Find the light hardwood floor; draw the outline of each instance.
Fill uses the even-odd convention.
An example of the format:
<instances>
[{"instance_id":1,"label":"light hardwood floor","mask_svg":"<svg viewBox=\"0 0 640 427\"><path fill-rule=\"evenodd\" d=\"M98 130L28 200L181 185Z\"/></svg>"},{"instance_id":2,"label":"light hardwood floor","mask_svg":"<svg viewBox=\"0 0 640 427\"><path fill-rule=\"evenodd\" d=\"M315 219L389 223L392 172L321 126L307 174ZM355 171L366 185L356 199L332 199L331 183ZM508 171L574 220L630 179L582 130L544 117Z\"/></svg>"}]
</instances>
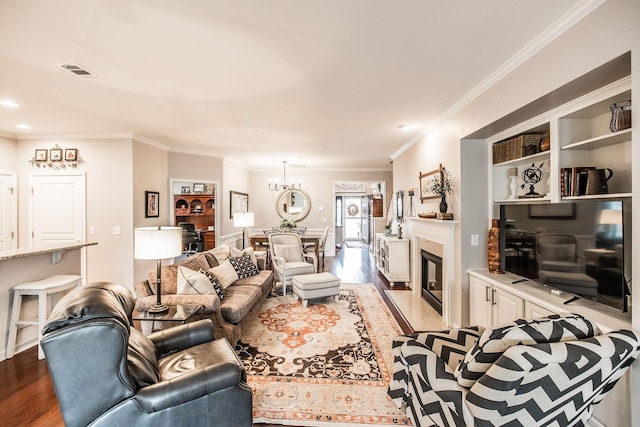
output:
<instances>
[{"instance_id":1,"label":"light hardwood floor","mask_svg":"<svg viewBox=\"0 0 640 427\"><path fill-rule=\"evenodd\" d=\"M45 360L37 361L37 348L33 347L28 350L17 354L11 359L0 362L0 418L2 426L42 426L51 427L64 425L61 416ZM330 271L346 283L373 283L390 309L404 333L413 332L409 325L398 311L385 290L391 289L386 281L376 270L374 261L367 248L350 248L344 247L337 252L336 257L326 257L324 271ZM401 289L396 286L394 290Z\"/></svg>"}]
</instances>

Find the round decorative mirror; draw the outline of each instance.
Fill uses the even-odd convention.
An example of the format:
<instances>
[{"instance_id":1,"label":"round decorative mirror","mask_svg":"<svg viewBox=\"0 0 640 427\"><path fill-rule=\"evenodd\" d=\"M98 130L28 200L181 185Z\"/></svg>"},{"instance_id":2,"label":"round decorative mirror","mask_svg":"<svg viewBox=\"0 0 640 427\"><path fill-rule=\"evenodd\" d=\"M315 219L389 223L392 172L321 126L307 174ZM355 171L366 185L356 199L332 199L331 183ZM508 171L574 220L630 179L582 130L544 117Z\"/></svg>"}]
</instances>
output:
<instances>
[{"instance_id":1,"label":"round decorative mirror","mask_svg":"<svg viewBox=\"0 0 640 427\"><path fill-rule=\"evenodd\" d=\"M305 218L309 214L311 206L311 200L309 194L305 191L301 189L287 189L289 190L284 190L278 194L276 201L276 209L280 218L290 218L295 221L299 221Z\"/></svg>"}]
</instances>

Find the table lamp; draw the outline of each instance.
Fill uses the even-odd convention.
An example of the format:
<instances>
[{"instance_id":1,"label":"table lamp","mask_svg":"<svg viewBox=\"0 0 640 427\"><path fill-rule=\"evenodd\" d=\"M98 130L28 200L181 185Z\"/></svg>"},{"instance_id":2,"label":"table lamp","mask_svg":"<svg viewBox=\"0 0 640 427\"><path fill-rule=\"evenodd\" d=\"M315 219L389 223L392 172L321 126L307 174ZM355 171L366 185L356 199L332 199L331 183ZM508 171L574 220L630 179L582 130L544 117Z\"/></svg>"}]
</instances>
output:
<instances>
[{"instance_id":1,"label":"table lamp","mask_svg":"<svg viewBox=\"0 0 640 427\"><path fill-rule=\"evenodd\" d=\"M233 214L233 223L234 227L241 228L243 233L242 244L242 248L245 249L245 240L246 230L249 227L254 227L254 212L238 212Z\"/></svg>"},{"instance_id":2,"label":"table lamp","mask_svg":"<svg viewBox=\"0 0 640 427\"><path fill-rule=\"evenodd\" d=\"M152 314L162 314L168 312L168 307L161 302L161 260L176 257L182 254L182 227L141 227L135 229L135 245L134 258L142 260L157 260L156 283L156 304L147 311Z\"/></svg>"}]
</instances>

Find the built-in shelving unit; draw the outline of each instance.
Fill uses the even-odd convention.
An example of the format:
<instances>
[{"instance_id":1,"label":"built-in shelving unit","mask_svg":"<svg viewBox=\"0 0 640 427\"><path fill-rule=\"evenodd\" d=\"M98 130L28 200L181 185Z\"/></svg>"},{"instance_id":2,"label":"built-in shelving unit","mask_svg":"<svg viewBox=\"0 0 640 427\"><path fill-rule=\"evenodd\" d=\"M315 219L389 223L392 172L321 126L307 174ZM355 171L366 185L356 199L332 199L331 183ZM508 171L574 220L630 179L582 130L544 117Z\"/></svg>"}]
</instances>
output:
<instances>
[{"instance_id":1,"label":"built-in shelving unit","mask_svg":"<svg viewBox=\"0 0 640 427\"><path fill-rule=\"evenodd\" d=\"M536 133L550 135L550 146L548 150L498 163L492 162L492 199L495 204L516 203L543 203L569 201L583 199L611 199L628 198L632 196L631 179L631 151L632 127L612 133L610 127L612 114L610 108L611 104L631 100L631 77L628 76L493 136L488 141L493 145L518 135ZM613 175L607 183L609 194L564 194L562 190L562 169L584 168L612 169ZM532 198L523 197L529 190L529 185L523 181L523 172L530 167L538 168L541 174L540 181L533 186L540 197ZM511 177L516 172L517 193L514 198Z\"/></svg>"}]
</instances>

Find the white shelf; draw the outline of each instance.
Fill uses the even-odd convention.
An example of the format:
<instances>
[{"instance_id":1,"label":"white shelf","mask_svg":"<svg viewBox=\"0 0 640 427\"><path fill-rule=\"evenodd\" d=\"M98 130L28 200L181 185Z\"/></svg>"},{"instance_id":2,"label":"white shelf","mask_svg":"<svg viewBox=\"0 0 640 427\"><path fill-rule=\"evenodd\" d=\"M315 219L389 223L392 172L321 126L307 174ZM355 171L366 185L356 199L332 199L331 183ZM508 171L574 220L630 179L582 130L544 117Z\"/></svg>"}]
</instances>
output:
<instances>
[{"instance_id":1,"label":"white shelf","mask_svg":"<svg viewBox=\"0 0 640 427\"><path fill-rule=\"evenodd\" d=\"M539 159L543 159L549 158L551 152L547 151L543 151L535 154L506 161L504 162L493 164L494 167L503 166L511 166L515 165L524 164L537 161Z\"/></svg>"},{"instance_id":2,"label":"white shelf","mask_svg":"<svg viewBox=\"0 0 640 427\"><path fill-rule=\"evenodd\" d=\"M627 141L631 140L632 129L630 128L621 131L596 137L562 146L560 150L587 150L596 149L618 144Z\"/></svg>"},{"instance_id":3,"label":"white shelf","mask_svg":"<svg viewBox=\"0 0 640 427\"><path fill-rule=\"evenodd\" d=\"M608 194L587 195L577 196L573 196L563 197L562 200L569 200L602 199L610 199L631 198L633 193L610 193Z\"/></svg>"},{"instance_id":4,"label":"white shelf","mask_svg":"<svg viewBox=\"0 0 640 427\"><path fill-rule=\"evenodd\" d=\"M548 195L543 197L535 198L529 198L507 199L500 199L494 200L494 203L507 204L523 204L542 203L549 202L552 200Z\"/></svg>"}]
</instances>

